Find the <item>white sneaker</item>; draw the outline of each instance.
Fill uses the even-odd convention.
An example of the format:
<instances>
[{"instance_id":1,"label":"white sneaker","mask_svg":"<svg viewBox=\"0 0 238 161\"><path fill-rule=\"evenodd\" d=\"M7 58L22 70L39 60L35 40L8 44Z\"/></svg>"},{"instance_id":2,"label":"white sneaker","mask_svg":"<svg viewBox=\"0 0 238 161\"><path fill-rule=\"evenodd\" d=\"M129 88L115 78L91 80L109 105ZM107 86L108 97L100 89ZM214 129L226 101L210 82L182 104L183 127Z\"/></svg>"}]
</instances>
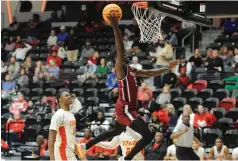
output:
<instances>
[{"instance_id":1,"label":"white sneaker","mask_svg":"<svg viewBox=\"0 0 238 161\"><path fill-rule=\"evenodd\" d=\"M118 161L125 161L124 156L122 156L118 158Z\"/></svg>"}]
</instances>

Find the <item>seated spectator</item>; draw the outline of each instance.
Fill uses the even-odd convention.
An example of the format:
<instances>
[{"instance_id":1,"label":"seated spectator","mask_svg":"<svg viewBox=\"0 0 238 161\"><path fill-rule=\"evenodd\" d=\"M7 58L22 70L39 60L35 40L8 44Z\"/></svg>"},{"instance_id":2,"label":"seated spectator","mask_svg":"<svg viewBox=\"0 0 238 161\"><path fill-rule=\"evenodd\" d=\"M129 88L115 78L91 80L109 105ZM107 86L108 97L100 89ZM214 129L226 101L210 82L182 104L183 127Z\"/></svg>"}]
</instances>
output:
<instances>
[{"instance_id":1,"label":"seated spectator","mask_svg":"<svg viewBox=\"0 0 238 161\"><path fill-rule=\"evenodd\" d=\"M10 31L9 34L10 36L14 37L21 34L21 30L20 32L18 23L13 21L13 23L9 25L11 25L12 26ZM15 15L13 18L14 20Z\"/></svg>"},{"instance_id":2,"label":"seated spectator","mask_svg":"<svg viewBox=\"0 0 238 161\"><path fill-rule=\"evenodd\" d=\"M65 44L67 51L67 60L72 62L76 62L78 58L79 49L78 51L79 45L78 38L75 34L75 32L72 28L70 31L70 33L66 40L65 39Z\"/></svg>"},{"instance_id":3,"label":"seated spectator","mask_svg":"<svg viewBox=\"0 0 238 161\"><path fill-rule=\"evenodd\" d=\"M7 73L8 69L8 67L2 60L1 63L1 73L3 77L3 74Z\"/></svg>"},{"instance_id":4,"label":"seated spectator","mask_svg":"<svg viewBox=\"0 0 238 161\"><path fill-rule=\"evenodd\" d=\"M145 160L163 160L166 154L167 148L167 146L164 140L163 135L162 133L158 132L156 132L155 136L154 141L147 146L144 150Z\"/></svg>"},{"instance_id":5,"label":"seated spectator","mask_svg":"<svg viewBox=\"0 0 238 161\"><path fill-rule=\"evenodd\" d=\"M172 161L173 160L177 160L176 153L176 145L175 144L176 140L173 140L173 144L168 147L167 150L166 157L165 155L164 160L168 160Z\"/></svg>"},{"instance_id":6,"label":"seated spectator","mask_svg":"<svg viewBox=\"0 0 238 161\"><path fill-rule=\"evenodd\" d=\"M33 66L31 57L27 56L29 57L26 57L26 59L23 65L24 70L25 68L25 73L29 76L35 75L34 74L34 67Z\"/></svg>"},{"instance_id":7,"label":"seated spectator","mask_svg":"<svg viewBox=\"0 0 238 161\"><path fill-rule=\"evenodd\" d=\"M186 74L186 69L184 66L182 69L181 67L180 75L178 79L178 87L179 87L183 90L185 90L189 84L190 83L190 79L189 78Z\"/></svg>"},{"instance_id":8,"label":"seated spectator","mask_svg":"<svg viewBox=\"0 0 238 161\"><path fill-rule=\"evenodd\" d=\"M224 68L228 68L231 66L232 60L232 56L234 56L229 54L230 52L226 46L224 46L220 49L219 54L219 56L223 61Z\"/></svg>"},{"instance_id":9,"label":"seated spectator","mask_svg":"<svg viewBox=\"0 0 238 161\"><path fill-rule=\"evenodd\" d=\"M23 87L27 87L29 83L29 77L25 74L25 70L23 69L21 69L20 74L20 76L17 80L17 84L19 84L21 88Z\"/></svg>"},{"instance_id":10,"label":"seated spectator","mask_svg":"<svg viewBox=\"0 0 238 161\"><path fill-rule=\"evenodd\" d=\"M223 79L223 81L236 81L235 84L236 85L228 85L230 84L226 85L225 84L225 89L227 89L232 92L233 90L238 89L238 76L236 76L238 75L234 76Z\"/></svg>"},{"instance_id":11,"label":"seated spectator","mask_svg":"<svg viewBox=\"0 0 238 161\"><path fill-rule=\"evenodd\" d=\"M131 49L127 50L127 52L132 53L138 53L143 51L140 49L140 45L139 40L138 41L136 37L134 37L134 39L133 43L131 47Z\"/></svg>"},{"instance_id":12,"label":"seated spectator","mask_svg":"<svg viewBox=\"0 0 238 161\"><path fill-rule=\"evenodd\" d=\"M178 118L176 114L175 109L173 105L174 104L167 104L166 111L167 109L169 120L169 126L171 127L175 127L177 123Z\"/></svg>"},{"instance_id":13,"label":"seated spectator","mask_svg":"<svg viewBox=\"0 0 238 161\"><path fill-rule=\"evenodd\" d=\"M177 46L178 44L178 40L176 34L177 31L174 25L171 27L171 28L169 33L167 37L166 38L167 42L173 46Z\"/></svg>"},{"instance_id":14,"label":"seated spectator","mask_svg":"<svg viewBox=\"0 0 238 161\"><path fill-rule=\"evenodd\" d=\"M152 125L152 128L156 131L160 129L158 128L162 125L163 125L160 121L157 115L157 112L153 112L151 116L151 118L148 122L148 126L151 127Z\"/></svg>"},{"instance_id":15,"label":"seated spectator","mask_svg":"<svg viewBox=\"0 0 238 161\"><path fill-rule=\"evenodd\" d=\"M16 58L15 57L11 57L10 60L10 65L8 67L8 72L11 76L14 81L19 75L20 69L20 63L18 62L16 62Z\"/></svg>"},{"instance_id":16,"label":"seated spectator","mask_svg":"<svg viewBox=\"0 0 238 161\"><path fill-rule=\"evenodd\" d=\"M213 49L212 54L213 59L209 61L207 66L206 66L208 71L212 72L211 71L215 72L219 71L223 71L223 60L219 57L218 52L218 50L214 50Z\"/></svg>"},{"instance_id":17,"label":"seated spectator","mask_svg":"<svg viewBox=\"0 0 238 161\"><path fill-rule=\"evenodd\" d=\"M5 80L2 84L2 88L1 92L2 96L0 97L5 98L6 98L10 96L11 94L15 93L15 87L16 85L14 81L12 81L11 77L8 73L7 75L6 73Z\"/></svg>"},{"instance_id":18,"label":"seated spectator","mask_svg":"<svg viewBox=\"0 0 238 161\"><path fill-rule=\"evenodd\" d=\"M205 62L205 66L207 66L209 62L213 60L212 51L212 49L208 49L207 52L207 56Z\"/></svg>"},{"instance_id":19,"label":"seated spectator","mask_svg":"<svg viewBox=\"0 0 238 161\"><path fill-rule=\"evenodd\" d=\"M109 121L105 119L104 114L104 113L100 111L97 113L97 117L95 121L92 121L92 123L91 127L90 127L95 137L96 136L97 136L103 132L108 130L110 126L110 125Z\"/></svg>"},{"instance_id":20,"label":"seated spectator","mask_svg":"<svg viewBox=\"0 0 238 161\"><path fill-rule=\"evenodd\" d=\"M151 98L153 97L153 94L151 89L147 87L147 85L144 81L141 85L141 87L138 91L138 97L137 97L139 101L144 101L145 99L145 93L148 93Z\"/></svg>"},{"instance_id":21,"label":"seated spectator","mask_svg":"<svg viewBox=\"0 0 238 161\"><path fill-rule=\"evenodd\" d=\"M15 47L16 43L15 45L14 38L10 36L5 46L4 50L10 52L14 51Z\"/></svg>"},{"instance_id":22,"label":"seated spectator","mask_svg":"<svg viewBox=\"0 0 238 161\"><path fill-rule=\"evenodd\" d=\"M87 59L91 56L93 56L91 55L95 52L93 48L89 42L87 42L85 46L85 48L83 48L80 59L78 60L81 62L86 59Z\"/></svg>"},{"instance_id":23,"label":"seated spectator","mask_svg":"<svg viewBox=\"0 0 238 161\"><path fill-rule=\"evenodd\" d=\"M118 81L116 77L115 70L115 68L112 68L111 73L110 72L107 76L107 80L106 84L108 88L113 88L112 93L113 91L113 96L116 97L118 93Z\"/></svg>"},{"instance_id":24,"label":"seated spectator","mask_svg":"<svg viewBox=\"0 0 238 161\"><path fill-rule=\"evenodd\" d=\"M36 64L34 75L33 80L34 83L38 82L38 81L43 79L43 73L45 70L43 66L42 67L42 62L41 61L37 61Z\"/></svg>"},{"instance_id":25,"label":"seated spectator","mask_svg":"<svg viewBox=\"0 0 238 161\"><path fill-rule=\"evenodd\" d=\"M57 45L57 37L55 32L56 31L52 29L50 33L50 35L47 40L47 44L49 47Z\"/></svg>"},{"instance_id":26,"label":"seated spectator","mask_svg":"<svg viewBox=\"0 0 238 161\"><path fill-rule=\"evenodd\" d=\"M84 131L84 137L81 139L79 141L80 144L87 143L94 138L92 138L92 133L90 128L85 128ZM96 153L96 146L92 146L87 152L86 157L88 160L92 160L97 159L95 158L99 155Z\"/></svg>"},{"instance_id":27,"label":"seated spectator","mask_svg":"<svg viewBox=\"0 0 238 161\"><path fill-rule=\"evenodd\" d=\"M235 19L237 18L232 18L230 19L226 19L224 23L223 30L224 30L223 34L226 34L231 35L237 32L238 24L237 20Z\"/></svg>"},{"instance_id":28,"label":"seated spectator","mask_svg":"<svg viewBox=\"0 0 238 161\"><path fill-rule=\"evenodd\" d=\"M81 103L78 98L77 98L75 94L71 94L72 102L71 106L71 110L70 111L74 114L78 114L79 112L82 113L82 111L80 111L83 107Z\"/></svg>"},{"instance_id":29,"label":"seated spectator","mask_svg":"<svg viewBox=\"0 0 238 161\"><path fill-rule=\"evenodd\" d=\"M40 160L49 160L49 156L45 156L45 153L48 148L48 143L47 139L43 138L45 137L41 135L38 135L36 140L39 147L40 147L39 152Z\"/></svg>"},{"instance_id":30,"label":"seated spectator","mask_svg":"<svg viewBox=\"0 0 238 161\"><path fill-rule=\"evenodd\" d=\"M193 146L192 147L194 151L199 157L201 161L204 161L205 159L205 153L206 155L205 150L204 148L199 146L199 144L195 139L193 142Z\"/></svg>"},{"instance_id":31,"label":"seated spectator","mask_svg":"<svg viewBox=\"0 0 238 161\"><path fill-rule=\"evenodd\" d=\"M50 105L47 100L47 96L42 96L41 99L41 101L36 101L38 102L34 103L34 107L33 105L34 110L37 115L42 114L48 114L52 113L52 110Z\"/></svg>"},{"instance_id":32,"label":"seated spectator","mask_svg":"<svg viewBox=\"0 0 238 161\"><path fill-rule=\"evenodd\" d=\"M196 48L194 52L194 56L190 57L189 61L192 65L193 68L200 67L201 67L202 63L202 59L200 55L200 51L199 48Z\"/></svg>"},{"instance_id":33,"label":"seated spectator","mask_svg":"<svg viewBox=\"0 0 238 161\"><path fill-rule=\"evenodd\" d=\"M53 80L58 79L60 74L60 69L57 65L55 60L53 59L52 58L49 62L50 64L48 68L47 68L45 73L44 71L44 78L47 80L51 80L49 79Z\"/></svg>"},{"instance_id":34,"label":"seated spectator","mask_svg":"<svg viewBox=\"0 0 238 161\"><path fill-rule=\"evenodd\" d=\"M64 43L67 38L69 34L64 30L66 30L65 26L61 26L60 31L60 32L57 36L57 41L59 42L63 42Z\"/></svg>"},{"instance_id":35,"label":"seated spectator","mask_svg":"<svg viewBox=\"0 0 238 161\"><path fill-rule=\"evenodd\" d=\"M32 100L28 100L28 107L26 111L24 112L26 116L31 116L36 114L36 112L34 108L34 102L33 104Z\"/></svg>"},{"instance_id":36,"label":"seated spectator","mask_svg":"<svg viewBox=\"0 0 238 161\"><path fill-rule=\"evenodd\" d=\"M92 79L96 78L96 75L95 74L97 69L97 65L96 65L91 61L89 59L87 66L86 78L94 78Z\"/></svg>"},{"instance_id":37,"label":"seated spectator","mask_svg":"<svg viewBox=\"0 0 238 161\"><path fill-rule=\"evenodd\" d=\"M144 100L142 101L138 101L138 105L137 105L139 109L139 111L143 112L149 114L147 113L153 112L159 109L158 105L156 103L153 99L154 98L150 96L150 93L145 92L144 95Z\"/></svg>"},{"instance_id":38,"label":"seated spectator","mask_svg":"<svg viewBox=\"0 0 238 161\"><path fill-rule=\"evenodd\" d=\"M195 115L192 110L191 106L187 104L185 104L183 108L183 112L189 113L190 115L190 124L193 125L194 125L194 119ZM183 123L182 122L182 114L181 114L177 122L177 124Z\"/></svg>"},{"instance_id":39,"label":"seated spectator","mask_svg":"<svg viewBox=\"0 0 238 161\"><path fill-rule=\"evenodd\" d=\"M233 149L232 154L232 159L234 160L238 160L238 147L237 147Z\"/></svg>"},{"instance_id":40,"label":"seated spectator","mask_svg":"<svg viewBox=\"0 0 238 161\"><path fill-rule=\"evenodd\" d=\"M168 85L164 85L162 92L156 99L156 103L162 105L163 104L170 103L171 96L170 91L170 87Z\"/></svg>"},{"instance_id":41,"label":"seated spectator","mask_svg":"<svg viewBox=\"0 0 238 161\"><path fill-rule=\"evenodd\" d=\"M218 137L220 138L217 138L215 142L215 146L211 148L207 159L210 160L230 160L231 158L229 150L227 147L227 146L224 145L223 142L222 138Z\"/></svg>"},{"instance_id":42,"label":"seated spectator","mask_svg":"<svg viewBox=\"0 0 238 161\"><path fill-rule=\"evenodd\" d=\"M50 60L55 60L56 63L59 68L62 64L62 61L60 57L58 55L57 57L58 47L57 46L53 46L50 50L50 56L48 56L46 64L49 65L50 65Z\"/></svg>"},{"instance_id":43,"label":"seated spectator","mask_svg":"<svg viewBox=\"0 0 238 161\"><path fill-rule=\"evenodd\" d=\"M16 42L15 40L16 46L15 44L15 49L20 48L22 43L22 40L20 35L17 35L16 38Z\"/></svg>"},{"instance_id":44,"label":"seated spectator","mask_svg":"<svg viewBox=\"0 0 238 161\"><path fill-rule=\"evenodd\" d=\"M213 113L214 113L213 109L210 110L210 113L205 111L204 107L202 105L198 105L198 111L195 115L194 120L194 126L197 127L203 128L204 127L208 126L212 126L212 124L216 122L216 118Z\"/></svg>"},{"instance_id":45,"label":"seated spectator","mask_svg":"<svg viewBox=\"0 0 238 161\"><path fill-rule=\"evenodd\" d=\"M57 46L58 48L57 56L58 56L62 59L68 58L67 57L67 53L64 47L62 42L58 42Z\"/></svg>"},{"instance_id":46,"label":"seated spectator","mask_svg":"<svg viewBox=\"0 0 238 161\"><path fill-rule=\"evenodd\" d=\"M99 60L98 61L99 57L99 53L100 52L96 51L92 54L93 55L88 58L89 61L92 61L93 64L97 65Z\"/></svg>"},{"instance_id":47,"label":"seated spectator","mask_svg":"<svg viewBox=\"0 0 238 161\"><path fill-rule=\"evenodd\" d=\"M19 60L21 62L25 60L25 57L28 51L31 50L32 46L26 43L22 43L20 48L17 48L12 54L12 56L15 56L18 62Z\"/></svg>"},{"instance_id":48,"label":"seated spectator","mask_svg":"<svg viewBox=\"0 0 238 161\"><path fill-rule=\"evenodd\" d=\"M160 121L163 125L168 125L169 123L169 117L167 109L166 110L167 105L165 104L164 104L160 106L160 110L158 110L157 115Z\"/></svg>"},{"instance_id":49,"label":"seated spectator","mask_svg":"<svg viewBox=\"0 0 238 161\"><path fill-rule=\"evenodd\" d=\"M180 62L173 70L173 71L179 78L182 67L183 69L184 67L186 74L186 75L190 77L191 72L192 68L192 64L188 61L187 62L184 55L181 55L180 58Z\"/></svg>"},{"instance_id":50,"label":"seated spectator","mask_svg":"<svg viewBox=\"0 0 238 161\"><path fill-rule=\"evenodd\" d=\"M26 111L28 107L28 103L27 102L24 98L24 97L23 93L18 92L18 100L11 103L11 105L9 109L10 113L15 114L17 114L21 112L25 112Z\"/></svg>"},{"instance_id":51,"label":"seated spectator","mask_svg":"<svg viewBox=\"0 0 238 161\"><path fill-rule=\"evenodd\" d=\"M6 122L6 127L8 134L8 144L10 149L14 148L12 146L13 141L14 142L19 142L21 137L21 135L24 129L25 125L25 120L21 119L20 114L21 113L17 112L13 114L13 118L8 119L7 124ZM14 154L15 152L14 150L10 150L9 152L10 154ZM9 128L9 132L8 130Z\"/></svg>"},{"instance_id":52,"label":"seated spectator","mask_svg":"<svg viewBox=\"0 0 238 161\"><path fill-rule=\"evenodd\" d=\"M131 49L133 42L134 41L129 40L129 38L128 34L125 33L123 37L123 43L126 51L129 51L127 50Z\"/></svg>"},{"instance_id":53,"label":"seated spectator","mask_svg":"<svg viewBox=\"0 0 238 161\"><path fill-rule=\"evenodd\" d=\"M106 64L105 58L101 58L100 63L101 64L97 66L96 75L100 76L105 75L107 75L109 71L109 69L107 65Z\"/></svg>"},{"instance_id":54,"label":"seated spectator","mask_svg":"<svg viewBox=\"0 0 238 161\"><path fill-rule=\"evenodd\" d=\"M134 56L132 58L132 64L130 64L130 67L134 68L139 70L142 69L142 65L138 63L138 57Z\"/></svg>"}]
</instances>

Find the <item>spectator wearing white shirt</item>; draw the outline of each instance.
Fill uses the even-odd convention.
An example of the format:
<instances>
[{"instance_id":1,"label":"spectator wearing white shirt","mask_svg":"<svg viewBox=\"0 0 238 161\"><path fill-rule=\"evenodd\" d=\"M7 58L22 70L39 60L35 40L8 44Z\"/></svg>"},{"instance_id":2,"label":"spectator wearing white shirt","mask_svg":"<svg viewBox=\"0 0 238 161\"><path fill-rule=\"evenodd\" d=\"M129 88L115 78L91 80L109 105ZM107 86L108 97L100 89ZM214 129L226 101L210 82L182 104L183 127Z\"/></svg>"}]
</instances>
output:
<instances>
[{"instance_id":1,"label":"spectator wearing white shirt","mask_svg":"<svg viewBox=\"0 0 238 161\"><path fill-rule=\"evenodd\" d=\"M1 62L1 73L6 73L8 70L8 68L6 64L2 61Z\"/></svg>"},{"instance_id":2,"label":"spectator wearing white shirt","mask_svg":"<svg viewBox=\"0 0 238 161\"><path fill-rule=\"evenodd\" d=\"M138 63L138 57L134 56L133 56L132 60L132 64L130 64L130 67L134 68L138 70L142 69L142 65Z\"/></svg>"},{"instance_id":3,"label":"spectator wearing white shirt","mask_svg":"<svg viewBox=\"0 0 238 161\"><path fill-rule=\"evenodd\" d=\"M47 43L47 44L49 47L57 45L57 37L55 31L56 30L51 30L50 35L48 38Z\"/></svg>"},{"instance_id":4,"label":"spectator wearing white shirt","mask_svg":"<svg viewBox=\"0 0 238 161\"><path fill-rule=\"evenodd\" d=\"M237 146L234 150L233 148L232 155L232 159L234 160L238 160L238 148Z\"/></svg>"},{"instance_id":5,"label":"spectator wearing white shirt","mask_svg":"<svg viewBox=\"0 0 238 161\"><path fill-rule=\"evenodd\" d=\"M199 156L201 161L205 160L205 149L202 147L200 147L198 142L194 140L193 143L193 149L195 153Z\"/></svg>"},{"instance_id":6,"label":"spectator wearing white shirt","mask_svg":"<svg viewBox=\"0 0 238 161\"><path fill-rule=\"evenodd\" d=\"M24 61L25 57L27 53L32 47L32 46L26 43L22 43L20 48L17 48L13 54L11 55L14 56L15 56L18 62L19 61Z\"/></svg>"},{"instance_id":7,"label":"spectator wearing white shirt","mask_svg":"<svg viewBox=\"0 0 238 161\"><path fill-rule=\"evenodd\" d=\"M70 107L70 111L74 114L78 114L82 108L82 104L81 103L78 99L75 94L73 94L71 95L72 99L72 103Z\"/></svg>"},{"instance_id":8,"label":"spectator wearing white shirt","mask_svg":"<svg viewBox=\"0 0 238 161\"><path fill-rule=\"evenodd\" d=\"M173 140L174 144L170 145L167 149L167 152L165 158L164 156L164 160L168 160L172 161L173 160L177 160L176 153L176 145L175 144L176 140Z\"/></svg>"}]
</instances>

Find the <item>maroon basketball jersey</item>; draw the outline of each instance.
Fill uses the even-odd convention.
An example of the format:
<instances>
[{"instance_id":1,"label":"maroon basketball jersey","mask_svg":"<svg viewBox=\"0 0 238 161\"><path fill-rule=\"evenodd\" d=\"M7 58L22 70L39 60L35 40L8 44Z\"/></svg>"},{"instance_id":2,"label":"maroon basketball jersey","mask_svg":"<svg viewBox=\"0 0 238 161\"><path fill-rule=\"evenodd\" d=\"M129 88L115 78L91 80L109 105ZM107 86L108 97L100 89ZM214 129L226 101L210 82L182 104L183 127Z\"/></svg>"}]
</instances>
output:
<instances>
[{"instance_id":1,"label":"maroon basketball jersey","mask_svg":"<svg viewBox=\"0 0 238 161\"><path fill-rule=\"evenodd\" d=\"M119 99L124 101L132 105L136 105L137 100L137 96L138 90L137 83L135 75L136 69L132 68L128 65L126 65L126 71L127 69L126 77L124 79L120 80L118 80L119 94Z\"/></svg>"}]
</instances>

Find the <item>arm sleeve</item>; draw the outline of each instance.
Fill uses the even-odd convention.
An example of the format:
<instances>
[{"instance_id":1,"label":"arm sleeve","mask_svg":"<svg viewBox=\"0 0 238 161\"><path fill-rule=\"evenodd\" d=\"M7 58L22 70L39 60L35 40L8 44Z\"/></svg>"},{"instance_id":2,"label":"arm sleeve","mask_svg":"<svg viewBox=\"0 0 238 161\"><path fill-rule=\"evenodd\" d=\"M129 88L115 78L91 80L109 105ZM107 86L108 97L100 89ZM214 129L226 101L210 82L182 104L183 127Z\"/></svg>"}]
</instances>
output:
<instances>
[{"instance_id":1,"label":"arm sleeve","mask_svg":"<svg viewBox=\"0 0 238 161\"><path fill-rule=\"evenodd\" d=\"M26 53L28 51L32 48L32 46L26 43L25 44L26 48L24 48Z\"/></svg>"},{"instance_id":2,"label":"arm sleeve","mask_svg":"<svg viewBox=\"0 0 238 161\"><path fill-rule=\"evenodd\" d=\"M119 136L114 137L111 141L112 142L100 142L96 145L102 148L109 149L115 149L119 144Z\"/></svg>"},{"instance_id":3,"label":"arm sleeve","mask_svg":"<svg viewBox=\"0 0 238 161\"><path fill-rule=\"evenodd\" d=\"M198 119L198 115L196 114L194 118L194 120L193 124L195 127L199 127L198 122L197 124Z\"/></svg>"},{"instance_id":4,"label":"arm sleeve","mask_svg":"<svg viewBox=\"0 0 238 161\"><path fill-rule=\"evenodd\" d=\"M209 113L207 116L208 125L209 124L211 124L212 125L215 121L216 123L216 119L215 115L213 115Z\"/></svg>"},{"instance_id":5,"label":"arm sleeve","mask_svg":"<svg viewBox=\"0 0 238 161\"><path fill-rule=\"evenodd\" d=\"M57 113L54 115L53 116L51 120L50 128L48 129L58 131L60 127L62 124L63 120L63 116L58 115L58 113Z\"/></svg>"}]
</instances>

